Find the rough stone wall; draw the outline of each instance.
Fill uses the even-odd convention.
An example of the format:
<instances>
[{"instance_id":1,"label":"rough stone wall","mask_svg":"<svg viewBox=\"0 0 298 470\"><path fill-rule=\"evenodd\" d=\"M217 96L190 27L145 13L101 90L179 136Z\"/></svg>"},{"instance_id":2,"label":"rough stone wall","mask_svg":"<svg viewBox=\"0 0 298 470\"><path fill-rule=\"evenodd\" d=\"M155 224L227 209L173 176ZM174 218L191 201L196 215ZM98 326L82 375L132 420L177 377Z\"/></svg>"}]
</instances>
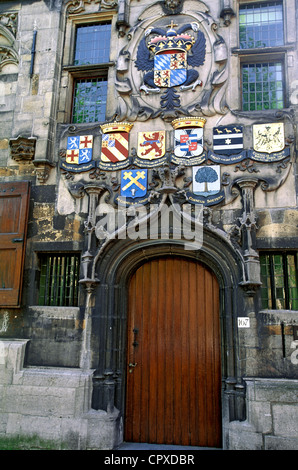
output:
<instances>
[{"instance_id":1,"label":"rough stone wall","mask_svg":"<svg viewBox=\"0 0 298 470\"><path fill-rule=\"evenodd\" d=\"M34 1L36 2L2 2L0 13L0 42L11 47L14 53L13 60L1 62L0 153L0 181L31 181L31 188L23 287L22 307L18 309L1 309L1 336L30 338L33 340L28 350L27 358L30 363L63 366L77 366L80 345L81 325L78 314L69 316L66 309L47 315L47 310L32 313L27 307L38 303L38 265L37 252L42 251L80 251L83 230L81 217L70 210L61 216L56 210L58 175L54 162L58 159L55 147L56 114L59 80L62 59L63 29L64 19L61 15L61 2ZM31 155L25 152L30 138L35 144ZM16 151L12 148L12 142L17 142L20 137L25 139L24 144L20 144ZM63 344L70 349L68 355L58 346ZM53 349L47 346L54 341ZM34 47L34 34L36 34Z\"/></svg>"}]
</instances>

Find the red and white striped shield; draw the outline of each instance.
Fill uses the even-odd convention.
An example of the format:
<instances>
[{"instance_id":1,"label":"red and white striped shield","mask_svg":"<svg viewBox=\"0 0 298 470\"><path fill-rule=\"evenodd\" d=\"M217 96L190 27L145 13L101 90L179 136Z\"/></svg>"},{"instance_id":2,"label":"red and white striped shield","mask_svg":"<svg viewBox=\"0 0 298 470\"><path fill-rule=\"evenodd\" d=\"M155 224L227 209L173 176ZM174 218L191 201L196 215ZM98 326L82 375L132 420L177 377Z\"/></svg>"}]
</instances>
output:
<instances>
[{"instance_id":1,"label":"red and white striped shield","mask_svg":"<svg viewBox=\"0 0 298 470\"><path fill-rule=\"evenodd\" d=\"M102 134L102 141L101 158L102 162L109 163L116 163L124 161L128 158L128 144L129 134L126 132L111 132L113 133Z\"/></svg>"}]
</instances>

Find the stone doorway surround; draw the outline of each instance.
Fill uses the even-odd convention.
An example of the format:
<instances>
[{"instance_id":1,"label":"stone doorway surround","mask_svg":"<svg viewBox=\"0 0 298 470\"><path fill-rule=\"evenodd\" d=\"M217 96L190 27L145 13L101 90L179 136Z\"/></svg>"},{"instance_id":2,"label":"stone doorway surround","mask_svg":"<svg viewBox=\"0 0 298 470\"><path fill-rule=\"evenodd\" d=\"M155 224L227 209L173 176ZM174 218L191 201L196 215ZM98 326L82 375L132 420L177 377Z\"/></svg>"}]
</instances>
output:
<instances>
[{"instance_id":1,"label":"stone doorway surround","mask_svg":"<svg viewBox=\"0 0 298 470\"><path fill-rule=\"evenodd\" d=\"M92 305L93 318L92 329L92 337L96 337L95 326L98 330L99 344L105 345L104 350L94 349L94 339L92 343L92 365L95 369L93 380L93 395L92 406L96 409L104 409L112 413L116 408L120 414L120 423L124 419L125 393L126 351L127 290L130 278L135 271L144 261L163 256L181 256L204 263L212 269L219 282L220 296L221 343L222 357L222 405L223 449L227 446L227 435L228 423L235 419L244 420L244 389L241 377L241 370L236 359L237 355L237 312L245 310L244 304L245 292L237 287L242 279L242 270L236 253L231 246L211 231L205 231L204 236L204 243L202 249L197 251L186 251L182 241L166 240L160 240L156 241L148 240L136 242L125 240L110 243L105 252L98 260L97 272L100 279L99 285L94 291L94 299Z\"/></svg>"}]
</instances>

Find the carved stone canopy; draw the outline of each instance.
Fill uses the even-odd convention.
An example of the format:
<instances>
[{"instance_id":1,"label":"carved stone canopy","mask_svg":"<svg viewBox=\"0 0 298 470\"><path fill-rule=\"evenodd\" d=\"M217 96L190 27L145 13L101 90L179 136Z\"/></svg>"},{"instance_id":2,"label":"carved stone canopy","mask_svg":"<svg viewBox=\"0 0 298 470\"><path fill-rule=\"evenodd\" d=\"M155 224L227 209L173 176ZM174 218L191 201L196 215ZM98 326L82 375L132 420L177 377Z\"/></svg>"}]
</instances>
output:
<instances>
[{"instance_id":1,"label":"carved stone canopy","mask_svg":"<svg viewBox=\"0 0 298 470\"><path fill-rule=\"evenodd\" d=\"M6 65L13 65L18 66L19 60L16 46L15 41L17 30L17 21L18 15L15 11L10 13L0 13L0 71L2 71Z\"/></svg>"}]
</instances>

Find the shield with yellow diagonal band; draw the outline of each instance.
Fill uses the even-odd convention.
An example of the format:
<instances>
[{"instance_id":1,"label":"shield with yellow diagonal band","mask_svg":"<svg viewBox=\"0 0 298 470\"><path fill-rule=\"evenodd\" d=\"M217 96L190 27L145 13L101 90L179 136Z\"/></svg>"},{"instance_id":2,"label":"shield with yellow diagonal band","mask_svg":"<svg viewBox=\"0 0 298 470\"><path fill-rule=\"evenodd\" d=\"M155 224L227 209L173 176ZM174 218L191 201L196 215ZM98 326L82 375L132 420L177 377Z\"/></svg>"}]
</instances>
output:
<instances>
[{"instance_id":1,"label":"shield with yellow diagonal band","mask_svg":"<svg viewBox=\"0 0 298 470\"><path fill-rule=\"evenodd\" d=\"M147 192L147 169L139 169L137 170L122 170L121 175L121 196L128 198L136 198L145 196Z\"/></svg>"}]
</instances>

